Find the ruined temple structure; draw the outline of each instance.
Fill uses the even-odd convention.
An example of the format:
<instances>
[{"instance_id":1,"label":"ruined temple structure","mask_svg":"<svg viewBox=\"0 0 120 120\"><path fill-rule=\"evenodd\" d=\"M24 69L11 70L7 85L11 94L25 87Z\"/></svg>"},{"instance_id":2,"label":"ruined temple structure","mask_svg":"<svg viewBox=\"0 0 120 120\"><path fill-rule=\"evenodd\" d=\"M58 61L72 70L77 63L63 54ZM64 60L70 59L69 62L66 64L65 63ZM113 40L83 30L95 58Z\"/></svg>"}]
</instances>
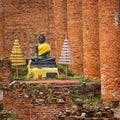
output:
<instances>
[{"instance_id":1,"label":"ruined temple structure","mask_svg":"<svg viewBox=\"0 0 120 120\"><path fill-rule=\"evenodd\" d=\"M13 43L15 39L19 39L21 44L24 55L26 59L30 59L30 57L34 55L34 46L37 42L37 38L40 33L44 33L46 37L47 41L52 47L52 55L55 56L58 62L60 56L63 43L66 35L68 39L70 44L71 53L73 57L74 64L68 66L75 73L79 75L83 74L87 77L94 79L101 80L102 92L103 97L105 101L114 99L119 101L120 97L120 33L119 35L120 30L119 26L120 20L119 21L120 5L120 0L0 0L0 59L3 59L5 57L9 57L12 49Z\"/></svg>"}]
</instances>

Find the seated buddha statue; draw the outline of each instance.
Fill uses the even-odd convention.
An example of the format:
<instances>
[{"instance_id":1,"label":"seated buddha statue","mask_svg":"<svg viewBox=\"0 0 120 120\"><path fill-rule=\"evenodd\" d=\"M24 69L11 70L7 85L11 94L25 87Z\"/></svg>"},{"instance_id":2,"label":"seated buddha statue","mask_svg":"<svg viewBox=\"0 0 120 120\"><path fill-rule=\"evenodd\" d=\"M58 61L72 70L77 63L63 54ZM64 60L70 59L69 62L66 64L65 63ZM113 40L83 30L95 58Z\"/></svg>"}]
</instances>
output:
<instances>
[{"instance_id":1,"label":"seated buddha statue","mask_svg":"<svg viewBox=\"0 0 120 120\"><path fill-rule=\"evenodd\" d=\"M35 56L31 58L32 62L31 61L31 66L34 66L39 67L40 66L45 67L49 67L52 66L50 67L55 67L56 62L55 61L55 57L50 56L50 53L51 49L50 45L46 43L46 39L44 35L45 34L40 34L39 38L38 39L39 43L35 45Z\"/></svg>"},{"instance_id":2,"label":"seated buddha statue","mask_svg":"<svg viewBox=\"0 0 120 120\"><path fill-rule=\"evenodd\" d=\"M38 58L41 57L45 57L50 55L51 48L50 45L45 42L46 40L45 36L43 35L45 34L41 34L38 39L39 40L39 44L36 45L35 50L35 54L37 54Z\"/></svg>"}]
</instances>

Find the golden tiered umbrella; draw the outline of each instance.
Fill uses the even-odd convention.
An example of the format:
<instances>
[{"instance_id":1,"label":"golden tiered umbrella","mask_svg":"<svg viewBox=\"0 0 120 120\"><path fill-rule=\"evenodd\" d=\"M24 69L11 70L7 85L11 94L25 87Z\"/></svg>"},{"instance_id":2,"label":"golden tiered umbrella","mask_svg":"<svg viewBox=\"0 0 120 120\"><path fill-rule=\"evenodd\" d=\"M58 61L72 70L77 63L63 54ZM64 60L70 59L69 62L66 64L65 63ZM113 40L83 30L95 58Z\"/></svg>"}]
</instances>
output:
<instances>
[{"instance_id":1,"label":"golden tiered umbrella","mask_svg":"<svg viewBox=\"0 0 120 120\"><path fill-rule=\"evenodd\" d=\"M21 66L26 64L24 57L22 52L21 47L19 43L19 41L17 38L14 42L12 50L10 57L11 63L12 61L12 66L16 67L16 73L18 79L18 66Z\"/></svg>"}]
</instances>

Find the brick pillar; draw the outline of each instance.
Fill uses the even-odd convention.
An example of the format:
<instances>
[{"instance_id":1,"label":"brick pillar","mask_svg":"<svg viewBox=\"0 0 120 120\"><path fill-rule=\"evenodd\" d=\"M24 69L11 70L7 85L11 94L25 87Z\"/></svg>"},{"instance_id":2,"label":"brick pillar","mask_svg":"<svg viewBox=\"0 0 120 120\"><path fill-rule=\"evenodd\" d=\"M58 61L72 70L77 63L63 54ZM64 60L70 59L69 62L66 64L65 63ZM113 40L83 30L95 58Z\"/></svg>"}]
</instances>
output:
<instances>
[{"instance_id":1,"label":"brick pillar","mask_svg":"<svg viewBox=\"0 0 120 120\"><path fill-rule=\"evenodd\" d=\"M99 32L98 27L99 27L98 22L98 5L97 7L98 2L96 0L92 0L88 1L89 0L83 0L82 2L82 6L83 22L83 43L84 63L83 61L84 67L84 74L85 76L90 78L93 79L99 79L100 77L100 68L99 51L99 35L98 30Z\"/></svg>"},{"instance_id":2,"label":"brick pillar","mask_svg":"<svg viewBox=\"0 0 120 120\"><path fill-rule=\"evenodd\" d=\"M52 50L51 51L51 56L55 56L56 58L56 46L55 42L56 44L55 34L55 30L54 17L54 5L53 0L47 0L48 8L48 24L47 31L48 29L47 35L48 35L47 39L47 43L50 44ZM45 26L44 28L46 28Z\"/></svg>"},{"instance_id":3,"label":"brick pillar","mask_svg":"<svg viewBox=\"0 0 120 120\"><path fill-rule=\"evenodd\" d=\"M10 60L0 60L0 77L1 81L0 79L0 84L7 84L11 82L12 75L12 71L11 62Z\"/></svg>"},{"instance_id":4,"label":"brick pillar","mask_svg":"<svg viewBox=\"0 0 120 120\"><path fill-rule=\"evenodd\" d=\"M3 52L4 52L3 48L4 34L4 16L3 3L4 2L0 1L0 59L3 58Z\"/></svg>"},{"instance_id":5,"label":"brick pillar","mask_svg":"<svg viewBox=\"0 0 120 120\"><path fill-rule=\"evenodd\" d=\"M107 0L107 2L102 0L99 0L99 29L100 47L100 52L101 70L101 87L102 87L101 91L104 102L106 102L112 100L120 100L120 75L119 73L120 63L119 59L120 55L119 51L120 49L120 43L119 30L119 26L117 18L118 18L119 7L118 0Z\"/></svg>"},{"instance_id":6,"label":"brick pillar","mask_svg":"<svg viewBox=\"0 0 120 120\"><path fill-rule=\"evenodd\" d=\"M70 50L72 51L73 61L74 59L74 64L69 66L72 71L77 74L83 74L83 51L82 47L83 49L82 33L82 0L67 0L67 23L68 35L68 39L70 43Z\"/></svg>"},{"instance_id":7,"label":"brick pillar","mask_svg":"<svg viewBox=\"0 0 120 120\"><path fill-rule=\"evenodd\" d=\"M65 35L67 31L66 26L67 28L66 24L67 26L66 21L66 11L67 13L66 8L67 10L66 5L66 0L54 0L54 15L55 29L55 33L56 47L56 52L57 50L56 54L57 62L59 59L60 55L64 39L65 39Z\"/></svg>"}]
</instances>

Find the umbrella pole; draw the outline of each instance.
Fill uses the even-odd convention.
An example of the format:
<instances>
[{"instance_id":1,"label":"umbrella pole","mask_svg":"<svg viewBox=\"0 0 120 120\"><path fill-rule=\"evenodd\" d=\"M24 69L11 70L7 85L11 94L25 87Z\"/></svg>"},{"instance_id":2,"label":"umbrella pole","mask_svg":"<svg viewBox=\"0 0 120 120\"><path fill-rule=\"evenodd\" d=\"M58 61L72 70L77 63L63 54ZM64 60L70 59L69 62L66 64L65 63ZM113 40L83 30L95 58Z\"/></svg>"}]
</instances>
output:
<instances>
[{"instance_id":1,"label":"umbrella pole","mask_svg":"<svg viewBox=\"0 0 120 120\"><path fill-rule=\"evenodd\" d=\"M16 75L18 79L18 66L16 66Z\"/></svg>"},{"instance_id":2,"label":"umbrella pole","mask_svg":"<svg viewBox=\"0 0 120 120\"><path fill-rule=\"evenodd\" d=\"M66 77L68 74L68 65L66 65Z\"/></svg>"}]
</instances>

